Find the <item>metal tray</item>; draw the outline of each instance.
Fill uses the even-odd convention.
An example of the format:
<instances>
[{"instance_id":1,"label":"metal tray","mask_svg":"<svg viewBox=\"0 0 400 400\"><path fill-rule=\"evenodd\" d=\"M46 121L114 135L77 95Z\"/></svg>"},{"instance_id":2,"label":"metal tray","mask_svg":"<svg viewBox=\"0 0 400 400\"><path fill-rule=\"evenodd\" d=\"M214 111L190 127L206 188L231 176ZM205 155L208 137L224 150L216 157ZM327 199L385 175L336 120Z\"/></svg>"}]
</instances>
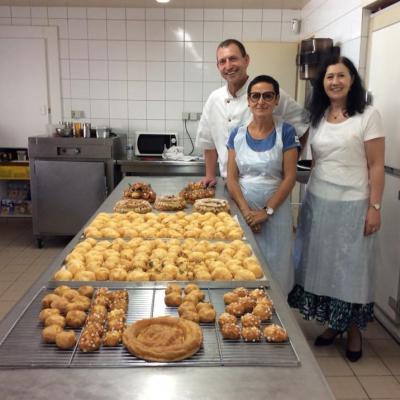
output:
<instances>
[{"instance_id":1,"label":"metal tray","mask_svg":"<svg viewBox=\"0 0 400 400\"><path fill-rule=\"evenodd\" d=\"M41 340L41 334L42 326L38 319L41 308L41 298L52 291L48 288L42 288L8 333L0 345L0 368L19 368L36 367L40 368L107 367L183 366L289 366L294 367L300 365L300 361L290 341L283 343L268 343L264 341L257 343L246 343L242 341L223 340L217 323L201 324L204 338L202 349L189 359L177 362L168 363L148 362L137 358L128 352L123 345L112 347L101 347L98 351L91 353L85 353L79 350L78 344L73 350L61 350L52 344L44 344ZM140 287L127 289L129 294L129 305L127 315L128 324L140 319L164 315L178 315L176 308L166 307L164 303L164 286L156 287ZM223 294L230 290L226 288L202 288L206 293L206 299L214 305L218 315L224 311ZM282 325L281 320L275 312L271 322ZM77 338L81 333L81 329L76 329Z\"/></svg>"}]
</instances>

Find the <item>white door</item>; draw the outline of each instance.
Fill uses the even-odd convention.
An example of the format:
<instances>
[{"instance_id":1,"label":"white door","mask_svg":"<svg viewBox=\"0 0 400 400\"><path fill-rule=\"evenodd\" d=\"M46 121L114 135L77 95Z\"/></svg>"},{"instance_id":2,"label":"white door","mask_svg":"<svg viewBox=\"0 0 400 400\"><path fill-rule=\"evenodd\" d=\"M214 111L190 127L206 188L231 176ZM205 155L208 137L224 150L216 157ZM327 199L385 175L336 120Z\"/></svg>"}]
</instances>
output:
<instances>
[{"instance_id":1,"label":"white door","mask_svg":"<svg viewBox=\"0 0 400 400\"><path fill-rule=\"evenodd\" d=\"M46 133L46 125L49 121L48 114L48 96L45 40L37 38L0 38L0 147L28 147L27 137Z\"/></svg>"},{"instance_id":2,"label":"white door","mask_svg":"<svg viewBox=\"0 0 400 400\"><path fill-rule=\"evenodd\" d=\"M368 65L367 64L368 88L372 94L373 104L380 112L382 116L386 134L385 145L386 150L385 159L385 165L391 168L385 175L385 187L381 210L382 222L382 227L379 234L381 254L381 262L378 267L376 279L375 315L399 341L400 339L400 198L400 123L399 117L400 103L400 55L398 51L398 44L400 40L400 5L397 4L379 12L372 16L370 22Z\"/></svg>"}]
</instances>

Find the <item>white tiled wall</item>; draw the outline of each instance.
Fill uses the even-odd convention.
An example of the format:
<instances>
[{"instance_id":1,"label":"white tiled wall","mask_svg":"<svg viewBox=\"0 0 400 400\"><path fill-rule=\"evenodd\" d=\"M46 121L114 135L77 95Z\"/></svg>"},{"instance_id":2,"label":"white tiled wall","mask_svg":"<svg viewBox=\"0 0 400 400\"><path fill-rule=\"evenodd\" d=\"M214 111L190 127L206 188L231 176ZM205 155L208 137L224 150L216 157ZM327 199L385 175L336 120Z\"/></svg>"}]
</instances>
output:
<instances>
[{"instance_id":1,"label":"white tiled wall","mask_svg":"<svg viewBox=\"0 0 400 400\"><path fill-rule=\"evenodd\" d=\"M368 30L368 12L362 9L362 5L366 1L358 0L311 0L302 10L302 29L301 36L305 38L312 36L323 38L329 38L333 39L334 43L340 45L341 49L341 54L350 58L358 68L361 75L365 74L365 54Z\"/></svg>"},{"instance_id":2,"label":"white tiled wall","mask_svg":"<svg viewBox=\"0 0 400 400\"><path fill-rule=\"evenodd\" d=\"M20 7L0 6L0 24L27 25L58 25L61 68L63 111L64 119L69 119L72 110L83 110L86 121L91 121L93 125L109 125L116 131L127 132L131 135L137 129L178 131L187 153L191 150L190 142L184 133L184 126L181 118L182 112L200 112L210 92L223 84L215 65L215 53L218 42L229 37L245 41L298 41L299 37L290 31L290 18L300 18L300 10L240 9L97 8L71 7ZM195 137L197 122L188 122L187 127L192 137Z\"/></svg>"}]
</instances>

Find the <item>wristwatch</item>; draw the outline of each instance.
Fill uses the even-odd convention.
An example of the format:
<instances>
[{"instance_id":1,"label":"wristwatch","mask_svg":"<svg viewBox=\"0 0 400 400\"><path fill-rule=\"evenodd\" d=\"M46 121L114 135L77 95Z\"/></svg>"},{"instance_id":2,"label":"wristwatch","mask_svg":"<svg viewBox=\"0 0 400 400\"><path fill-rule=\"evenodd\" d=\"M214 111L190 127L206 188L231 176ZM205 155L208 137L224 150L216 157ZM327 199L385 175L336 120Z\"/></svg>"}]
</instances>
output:
<instances>
[{"instance_id":1,"label":"wristwatch","mask_svg":"<svg viewBox=\"0 0 400 400\"><path fill-rule=\"evenodd\" d=\"M375 204L370 204L369 207L371 207L378 211L381 209L381 204L377 203L373 203Z\"/></svg>"},{"instance_id":2,"label":"wristwatch","mask_svg":"<svg viewBox=\"0 0 400 400\"><path fill-rule=\"evenodd\" d=\"M274 213L274 209L270 207L266 206L262 208L267 212L265 213L269 216L272 216Z\"/></svg>"}]
</instances>

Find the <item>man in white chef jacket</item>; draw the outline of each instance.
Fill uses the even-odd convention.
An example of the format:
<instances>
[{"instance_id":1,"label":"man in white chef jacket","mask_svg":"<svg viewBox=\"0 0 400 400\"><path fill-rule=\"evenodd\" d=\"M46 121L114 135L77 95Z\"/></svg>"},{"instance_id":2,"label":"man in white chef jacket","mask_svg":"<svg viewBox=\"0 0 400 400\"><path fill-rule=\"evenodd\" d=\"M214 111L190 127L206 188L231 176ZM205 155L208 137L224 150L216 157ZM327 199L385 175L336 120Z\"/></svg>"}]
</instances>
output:
<instances>
[{"instance_id":1,"label":"man in white chef jacket","mask_svg":"<svg viewBox=\"0 0 400 400\"><path fill-rule=\"evenodd\" d=\"M211 186L216 184L216 166L218 160L220 173L224 179L227 175L227 151L226 144L231 130L236 126L250 122L251 114L248 108L247 95L247 87L252 79L246 74L250 59L242 43L234 39L227 39L220 43L217 49L217 66L222 78L226 80L227 84L211 93L205 104L199 124L196 139L196 147L204 151L206 175L201 182ZM280 88L280 101L274 111L274 115L293 125L299 138L308 130L303 108Z\"/></svg>"}]
</instances>

